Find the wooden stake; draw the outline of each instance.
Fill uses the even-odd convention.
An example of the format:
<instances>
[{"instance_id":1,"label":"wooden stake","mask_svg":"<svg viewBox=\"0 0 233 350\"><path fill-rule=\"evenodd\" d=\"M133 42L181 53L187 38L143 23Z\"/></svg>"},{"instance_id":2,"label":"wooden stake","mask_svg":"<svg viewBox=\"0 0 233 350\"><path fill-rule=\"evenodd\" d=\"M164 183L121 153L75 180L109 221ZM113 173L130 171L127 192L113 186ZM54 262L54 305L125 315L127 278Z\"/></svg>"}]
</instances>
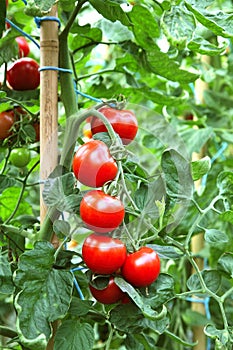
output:
<instances>
[{"instance_id":1,"label":"wooden stake","mask_svg":"<svg viewBox=\"0 0 233 350\"><path fill-rule=\"evenodd\" d=\"M57 132L58 108L58 72L55 70L48 70L50 69L40 71L40 158L41 156L40 178L42 181L48 178L49 174L54 170L58 162L58 136ZM48 20L50 21L41 21L41 27L40 50L41 54L40 63L40 68L48 66L58 67L58 49L59 45L58 40L58 23L55 21ZM41 201L40 212L41 222L43 222L47 209L44 203L41 195ZM57 6L54 6L48 16L57 16ZM43 189L43 184L41 187L41 193Z\"/></svg>"},{"instance_id":2,"label":"wooden stake","mask_svg":"<svg viewBox=\"0 0 233 350\"><path fill-rule=\"evenodd\" d=\"M198 341L197 345L193 347L193 350L204 350L206 347L206 337L204 333L204 326L193 326L193 341ZM194 254L198 254L202 250L204 246L204 237L202 231L200 233L194 236L191 241L191 249ZM195 84L195 89L196 93L197 103L204 103L204 91L207 90L208 86L205 82L200 79L198 79ZM192 302L192 310L200 313L205 315L205 307L203 303L199 303L197 297L197 302ZM193 155L193 161L200 159L204 156L204 149L202 149L199 154L195 153ZM195 260L199 269L203 270L204 266L203 259L201 258L196 258ZM204 65L209 65L209 56L202 56L201 60ZM198 192L201 184L201 180L195 182L195 187Z\"/></svg>"}]
</instances>

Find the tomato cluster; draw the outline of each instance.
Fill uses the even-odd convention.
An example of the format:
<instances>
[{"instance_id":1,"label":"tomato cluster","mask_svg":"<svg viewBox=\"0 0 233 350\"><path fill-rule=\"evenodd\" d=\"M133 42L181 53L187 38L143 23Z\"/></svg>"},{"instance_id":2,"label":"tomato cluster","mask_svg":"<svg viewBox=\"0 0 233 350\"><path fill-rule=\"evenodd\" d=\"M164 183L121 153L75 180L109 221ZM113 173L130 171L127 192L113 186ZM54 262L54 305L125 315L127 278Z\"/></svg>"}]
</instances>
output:
<instances>
[{"instance_id":1,"label":"tomato cluster","mask_svg":"<svg viewBox=\"0 0 233 350\"><path fill-rule=\"evenodd\" d=\"M130 300L126 294L118 286L114 280L114 275L120 275L128 282L135 287L146 287L155 281L159 274L160 270L160 261L156 252L152 249L148 247L142 247L138 250L132 253L128 253L126 246L122 240L113 236L113 231L119 227L124 219L125 211L124 205L120 199L104 192L100 187L109 182L114 181L118 172L118 165L110 153L109 149L105 143L101 141L88 138L88 141L79 147L73 158L73 171L75 176L80 183L84 185L93 188L84 194L80 204L80 216L86 227L93 231L85 240L82 247L82 256L87 268L91 271L92 279L89 285L90 291L93 297L98 301L105 304L109 304L118 302L125 303ZM133 112L126 110L119 110L108 107L103 107L98 110L107 118L116 134L121 138L123 145L127 145L134 140L137 133L138 127L137 120ZM91 136L103 132L107 131L105 124L98 117L91 117L89 121L91 128ZM96 284L96 279L102 278L99 276L105 276L109 282L99 289Z\"/></svg>"},{"instance_id":2,"label":"tomato cluster","mask_svg":"<svg viewBox=\"0 0 233 350\"><path fill-rule=\"evenodd\" d=\"M95 299L102 303L107 304L115 303L119 301L124 303L129 300L124 292L118 287L114 281L114 274L120 275L129 283L133 286L140 288L149 286L156 280L160 272L160 260L158 255L151 247L142 247L138 250L132 253L128 253L125 244L120 239L95 233L91 233L85 240L83 244L82 251L83 260L93 274L105 275L109 276L108 284L102 289L96 288L91 282L89 286L91 292Z\"/></svg>"}]
</instances>

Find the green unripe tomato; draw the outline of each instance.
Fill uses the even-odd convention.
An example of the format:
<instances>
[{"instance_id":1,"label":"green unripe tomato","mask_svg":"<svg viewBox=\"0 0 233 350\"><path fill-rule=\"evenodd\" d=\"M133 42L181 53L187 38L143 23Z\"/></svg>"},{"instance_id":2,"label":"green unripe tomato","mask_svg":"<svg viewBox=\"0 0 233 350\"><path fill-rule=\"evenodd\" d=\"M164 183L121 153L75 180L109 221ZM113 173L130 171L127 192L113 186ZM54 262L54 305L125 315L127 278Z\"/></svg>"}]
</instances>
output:
<instances>
[{"instance_id":1,"label":"green unripe tomato","mask_svg":"<svg viewBox=\"0 0 233 350\"><path fill-rule=\"evenodd\" d=\"M17 167L22 168L26 166L30 161L31 157L30 155L30 151L26 148L16 148L11 151L11 152L9 160L10 160L11 164Z\"/></svg>"}]
</instances>

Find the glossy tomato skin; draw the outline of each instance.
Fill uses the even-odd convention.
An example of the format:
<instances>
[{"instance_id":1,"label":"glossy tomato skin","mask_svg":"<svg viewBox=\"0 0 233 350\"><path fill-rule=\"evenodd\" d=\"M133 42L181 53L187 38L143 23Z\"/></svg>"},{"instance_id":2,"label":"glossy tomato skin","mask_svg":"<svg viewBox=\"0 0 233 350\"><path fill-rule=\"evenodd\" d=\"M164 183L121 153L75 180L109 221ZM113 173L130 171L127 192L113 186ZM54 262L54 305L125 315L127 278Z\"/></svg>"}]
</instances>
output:
<instances>
[{"instance_id":1,"label":"glossy tomato skin","mask_svg":"<svg viewBox=\"0 0 233 350\"><path fill-rule=\"evenodd\" d=\"M5 111L0 113L0 140L3 140L10 136L11 132L10 130L12 127L14 123L14 112L12 111Z\"/></svg>"},{"instance_id":2,"label":"glossy tomato skin","mask_svg":"<svg viewBox=\"0 0 233 350\"><path fill-rule=\"evenodd\" d=\"M88 228L98 233L103 233L110 232L117 228L123 221L125 212L123 203L117 198L109 195L100 190L93 190L86 193L81 201L80 206L80 214L81 218Z\"/></svg>"},{"instance_id":3,"label":"glossy tomato skin","mask_svg":"<svg viewBox=\"0 0 233 350\"><path fill-rule=\"evenodd\" d=\"M91 293L96 300L103 304L111 304L115 303L119 301L124 297L124 294L121 290L116 284L113 277L110 277L107 287L101 290L95 288L90 284L89 286Z\"/></svg>"},{"instance_id":4,"label":"glossy tomato skin","mask_svg":"<svg viewBox=\"0 0 233 350\"><path fill-rule=\"evenodd\" d=\"M122 139L122 143L125 145L129 144L135 137L137 133L138 129L138 125L136 117L132 111L128 110L118 110L113 108L107 107L103 107L98 110L100 111L110 122L114 130L120 137ZM100 132L106 132L107 130L104 124L101 120L96 117L92 117L91 122L91 130L93 135Z\"/></svg>"},{"instance_id":5,"label":"glossy tomato skin","mask_svg":"<svg viewBox=\"0 0 233 350\"><path fill-rule=\"evenodd\" d=\"M128 255L122 268L121 272L124 279L134 286L137 287L144 287L148 286L154 282L157 278L160 272L160 260L158 255L152 248L146 247L142 247L137 251L133 253Z\"/></svg>"},{"instance_id":6,"label":"glossy tomato skin","mask_svg":"<svg viewBox=\"0 0 233 350\"><path fill-rule=\"evenodd\" d=\"M40 79L39 66L37 62L31 58L25 57L26 58L21 58L15 61L12 66L8 69L7 74L7 80L12 89L17 90L32 90L36 89L39 85L40 83Z\"/></svg>"},{"instance_id":7,"label":"glossy tomato skin","mask_svg":"<svg viewBox=\"0 0 233 350\"><path fill-rule=\"evenodd\" d=\"M26 148L22 148L24 147L20 148L16 148L11 151L10 157L9 159L11 163L15 166L19 168L22 168L26 166L30 161L31 157L30 155L30 151Z\"/></svg>"},{"instance_id":8,"label":"glossy tomato skin","mask_svg":"<svg viewBox=\"0 0 233 350\"><path fill-rule=\"evenodd\" d=\"M117 271L123 264L125 260L127 255L127 251L124 243L119 239L114 238L104 235L93 233L86 238L83 244L82 249L82 253L83 259L89 269L93 272L99 274L111 274Z\"/></svg>"},{"instance_id":9,"label":"glossy tomato skin","mask_svg":"<svg viewBox=\"0 0 233 350\"><path fill-rule=\"evenodd\" d=\"M26 39L22 36L18 37L15 38L17 39L15 39L18 44L19 50L19 57L22 58L20 57L25 57L29 55L30 51L29 45Z\"/></svg>"},{"instance_id":10,"label":"glossy tomato skin","mask_svg":"<svg viewBox=\"0 0 233 350\"><path fill-rule=\"evenodd\" d=\"M113 180L116 176L118 169L116 162L110 154L109 150L105 143L101 141L97 140L92 140L79 147L73 159L73 171L76 178L83 184L90 187L100 187L104 185L108 181Z\"/></svg>"}]
</instances>

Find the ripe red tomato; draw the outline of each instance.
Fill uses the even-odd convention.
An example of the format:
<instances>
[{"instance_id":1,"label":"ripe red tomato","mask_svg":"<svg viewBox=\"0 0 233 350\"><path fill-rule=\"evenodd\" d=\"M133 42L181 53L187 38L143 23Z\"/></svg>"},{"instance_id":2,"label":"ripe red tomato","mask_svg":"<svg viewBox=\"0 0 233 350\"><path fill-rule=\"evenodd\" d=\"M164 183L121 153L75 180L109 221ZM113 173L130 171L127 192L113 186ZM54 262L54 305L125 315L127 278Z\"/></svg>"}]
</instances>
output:
<instances>
[{"instance_id":1,"label":"ripe red tomato","mask_svg":"<svg viewBox=\"0 0 233 350\"><path fill-rule=\"evenodd\" d=\"M10 136L11 132L10 130L14 123L14 113L11 111L5 111L0 113L0 140L3 140Z\"/></svg>"},{"instance_id":2,"label":"ripe red tomato","mask_svg":"<svg viewBox=\"0 0 233 350\"><path fill-rule=\"evenodd\" d=\"M144 287L148 286L154 282L157 278L160 272L160 260L158 255L152 248L146 247L142 247L137 251L133 253L128 255L122 268L122 275L126 281L127 281L131 284L136 287Z\"/></svg>"},{"instance_id":3,"label":"ripe red tomato","mask_svg":"<svg viewBox=\"0 0 233 350\"><path fill-rule=\"evenodd\" d=\"M26 39L22 36L18 37L15 38L17 39L15 39L18 44L19 50L19 58L24 57L29 56L27 55L31 52L30 51L29 45Z\"/></svg>"},{"instance_id":4,"label":"ripe red tomato","mask_svg":"<svg viewBox=\"0 0 233 350\"><path fill-rule=\"evenodd\" d=\"M124 297L124 293L122 291L116 284L113 277L110 277L107 287L101 290L94 287L90 284L89 286L91 293L95 299L101 303L106 304L111 304L115 303L119 301Z\"/></svg>"},{"instance_id":5,"label":"ripe red tomato","mask_svg":"<svg viewBox=\"0 0 233 350\"><path fill-rule=\"evenodd\" d=\"M107 107L103 107L98 110L100 111L110 122L114 130L120 137L122 139L122 143L125 145L129 144L135 137L137 133L138 129L138 125L136 117L132 111L128 110L118 110L113 108ZM91 122L91 129L93 135L100 132L106 132L107 130L104 124L100 119L96 117L92 117Z\"/></svg>"},{"instance_id":6,"label":"ripe red tomato","mask_svg":"<svg viewBox=\"0 0 233 350\"><path fill-rule=\"evenodd\" d=\"M39 67L38 63L34 60L26 57L27 58L21 58L15 61L12 66L8 69L7 74L7 80L12 89L17 90L32 90L36 89L39 85L40 83L40 78Z\"/></svg>"},{"instance_id":7,"label":"ripe red tomato","mask_svg":"<svg viewBox=\"0 0 233 350\"><path fill-rule=\"evenodd\" d=\"M102 274L111 274L117 271L123 264L125 260L127 255L127 251L124 243L120 239L116 239L105 235L101 235L93 233L86 238L83 244L82 249L82 253L83 259L89 269L95 273Z\"/></svg>"},{"instance_id":8,"label":"ripe red tomato","mask_svg":"<svg viewBox=\"0 0 233 350\"><path fill-rule=\"evenodd\" d=\"M116 162L110 154L109 150L105 143L101 141L97 140L92 140L80 146L75 155L73 159L73 171L77 179L83 184L92 187L101 187L106 182L114 179L117 173L118 169Z\"/></svg>"},{"instance_id":9,"label":"ripe red tomato","mask_svg":"<svg viewBox=\"0 0 233 350\"><path fill-rule=\"evenodd\" d=\"M125 211L124 206L120 199L111 196L107 194L100 190L93 190L86 193L81 201L80 206L80 214L81 218L88 228L98 233L104 233L112 231L118 227L122 222L124 218Z\"/></svg>"}]
</instances>

